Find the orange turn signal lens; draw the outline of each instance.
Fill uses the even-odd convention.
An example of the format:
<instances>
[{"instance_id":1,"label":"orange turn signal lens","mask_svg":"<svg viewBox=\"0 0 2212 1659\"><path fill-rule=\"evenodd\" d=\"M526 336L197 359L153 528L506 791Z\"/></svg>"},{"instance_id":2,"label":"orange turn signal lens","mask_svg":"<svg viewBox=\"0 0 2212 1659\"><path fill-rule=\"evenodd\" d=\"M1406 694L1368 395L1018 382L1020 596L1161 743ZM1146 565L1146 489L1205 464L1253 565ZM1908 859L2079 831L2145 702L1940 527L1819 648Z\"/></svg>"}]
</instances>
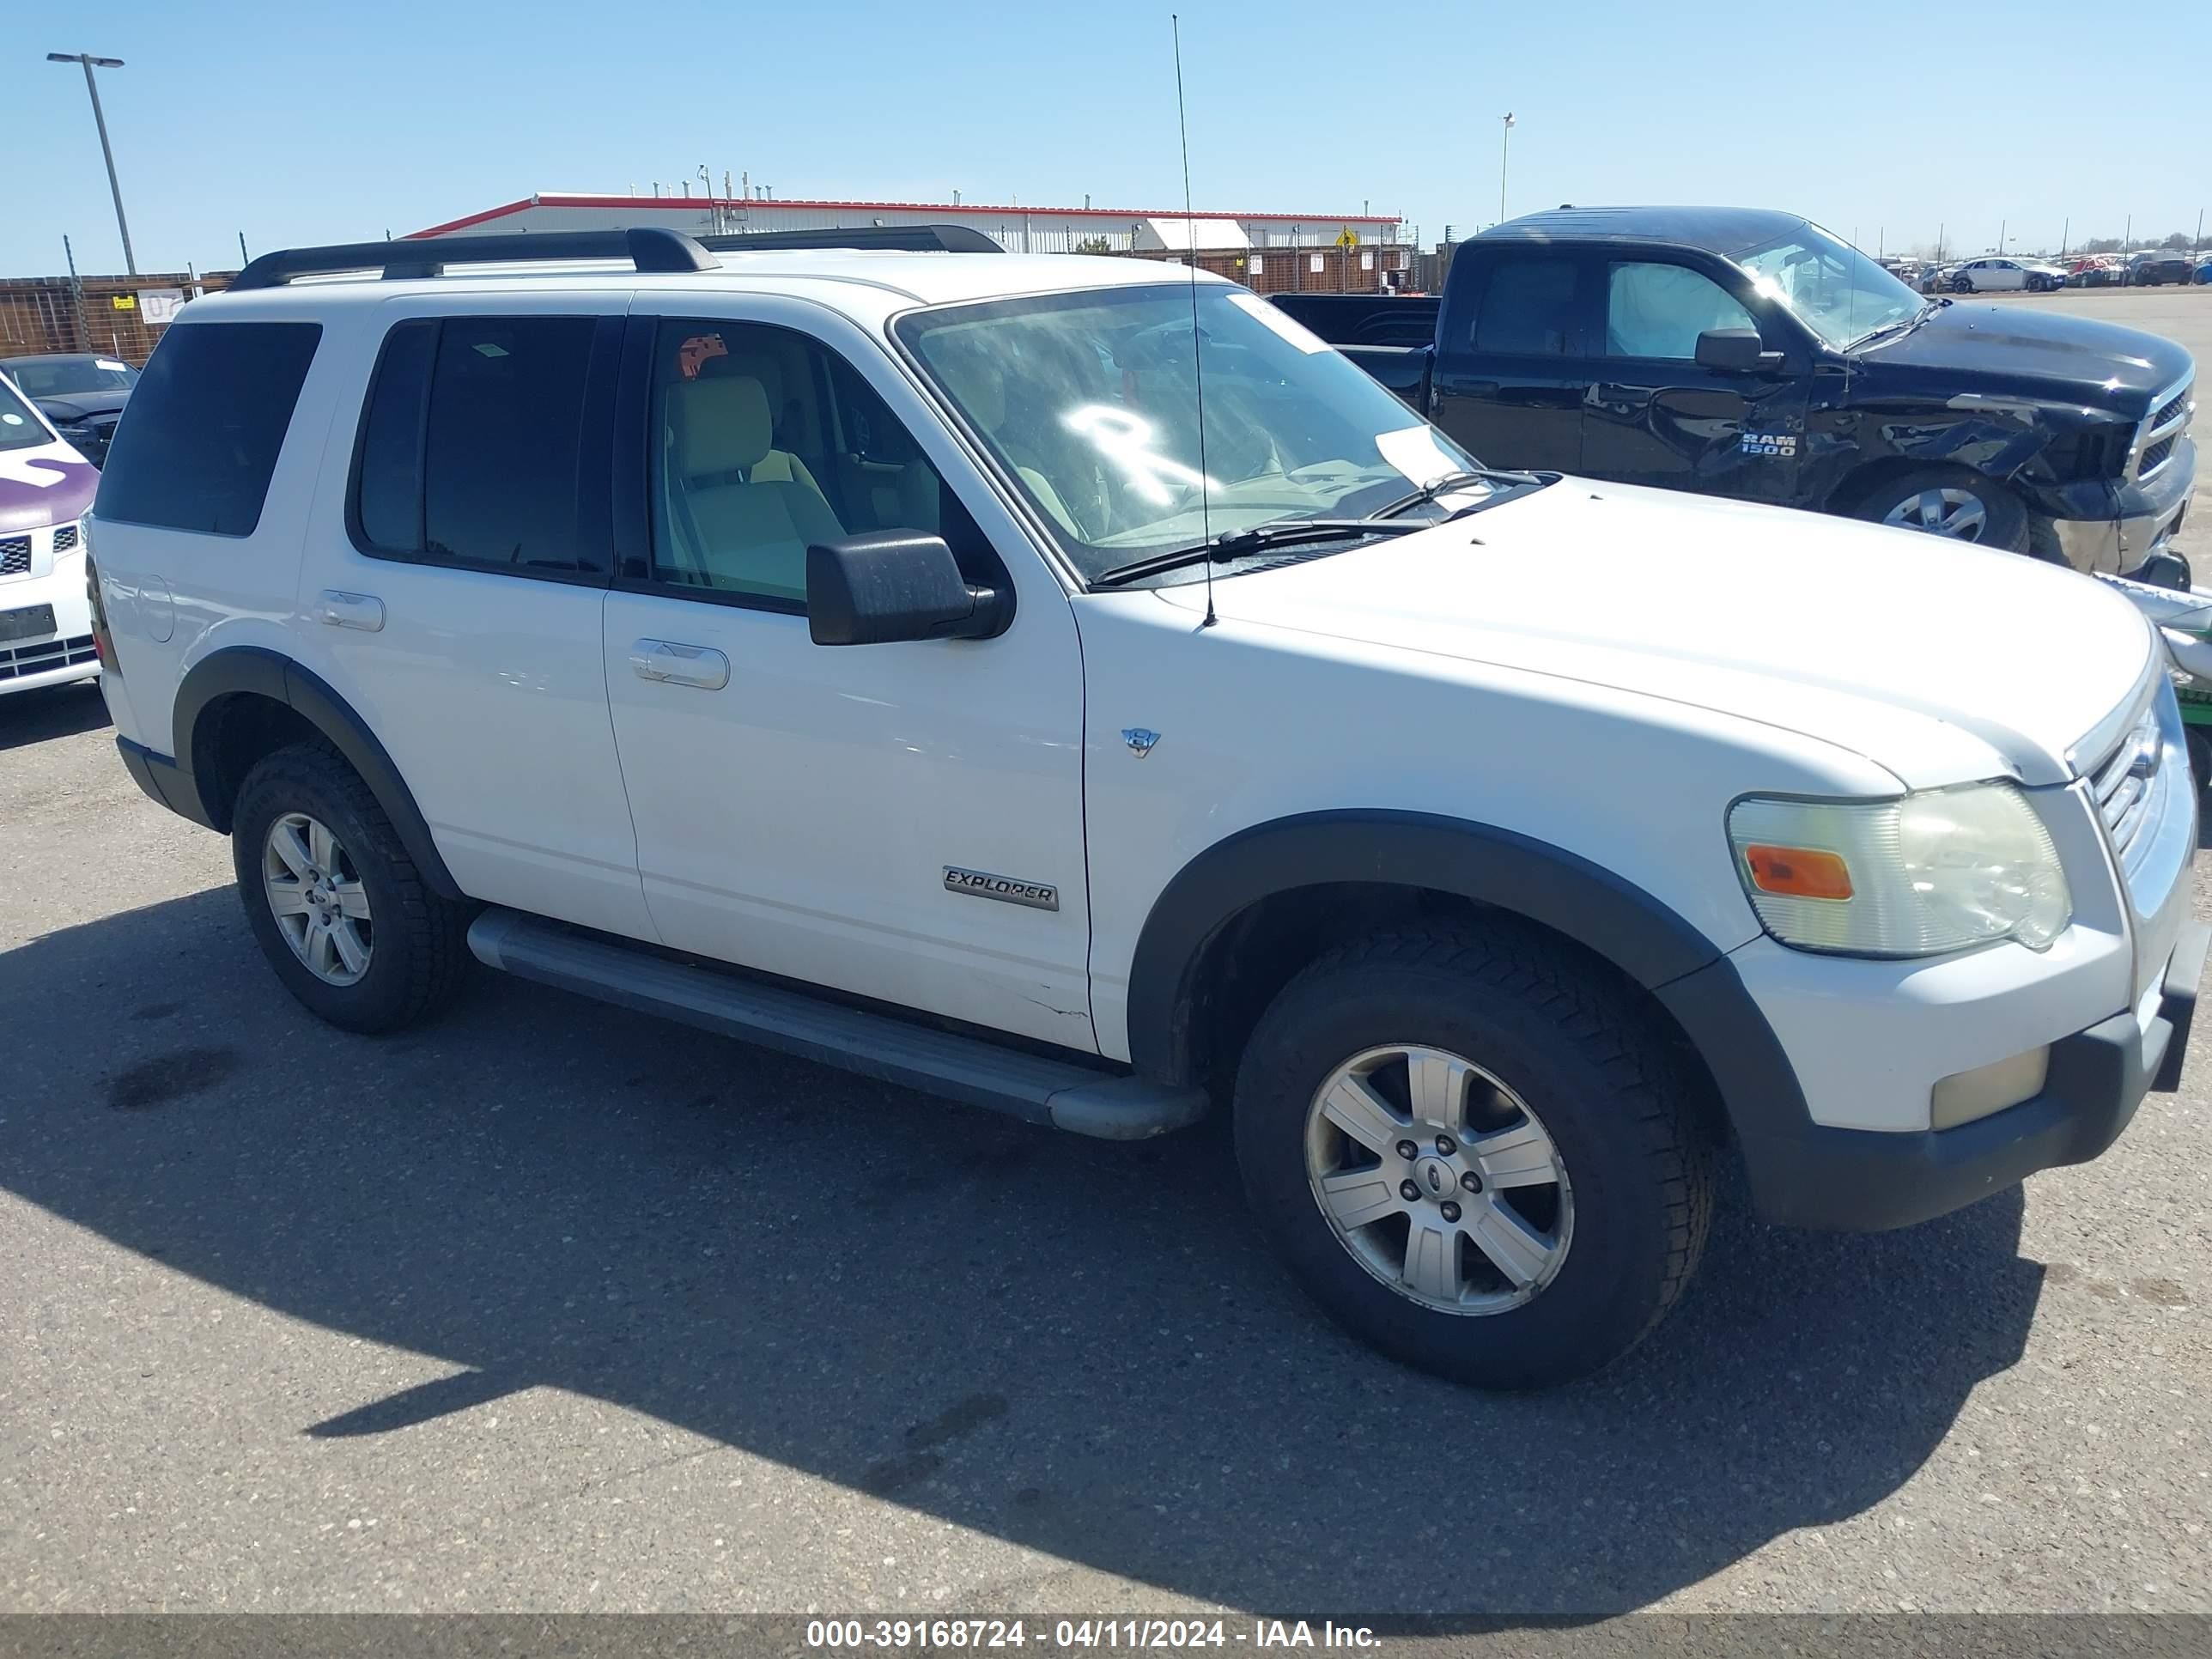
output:
<instances>
[{"instance_id":1,"label":"orange turn signal lens","mask_svg":"<svg viewBox=\"0 0 2212 1659\"><path fill-rule=\"evenodd\" d=\"M1824 850L1753 843L1743 847L1743 854L1755 887L1766 893L1812 899L1847 900L1852 896L1853 890L1845 861L1839 854Z\"/></svg>"}]
</instances>

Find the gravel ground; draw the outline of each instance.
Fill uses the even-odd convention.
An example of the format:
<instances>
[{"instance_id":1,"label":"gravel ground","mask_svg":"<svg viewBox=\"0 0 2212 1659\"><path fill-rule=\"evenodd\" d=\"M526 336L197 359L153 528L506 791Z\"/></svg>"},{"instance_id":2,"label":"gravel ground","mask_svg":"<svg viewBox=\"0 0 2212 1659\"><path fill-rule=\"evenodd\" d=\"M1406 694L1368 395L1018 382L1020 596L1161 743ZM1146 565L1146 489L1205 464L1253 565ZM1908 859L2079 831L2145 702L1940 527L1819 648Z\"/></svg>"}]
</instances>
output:
<instances>
[{"instance_id":1,"label":"gravel ground","mask_svg":"<svg viewBox=\"0 0 2212 1659\"><path fill-rule=\"evenodd\" d=\"M487 975L434 1026L376 1042L320 1028L285 997L257 955L230 888L227 846L141 799L115 759L96 695L75 690L0 699L0 957L9 1086L0 1097L0 1610L671 1610L1118 1612L1207 1604L1267 1613L1956 1610L2212 1611L2212 1115L2203 1028L2184 1093L2153 1098L2112 1152L1916 1231L1863 1239L1781 1233L1724 1217L1688 1302L1650 1343L1601 1380L1542 1398L1486 1398L1407 1373L1353 1346L1314 1316L1254 1240L1218 1133L1125 1149L1035 1130ZM2212 344L2212 293L2051 298L2116 313Z\"/></svg>"}]
</instances>

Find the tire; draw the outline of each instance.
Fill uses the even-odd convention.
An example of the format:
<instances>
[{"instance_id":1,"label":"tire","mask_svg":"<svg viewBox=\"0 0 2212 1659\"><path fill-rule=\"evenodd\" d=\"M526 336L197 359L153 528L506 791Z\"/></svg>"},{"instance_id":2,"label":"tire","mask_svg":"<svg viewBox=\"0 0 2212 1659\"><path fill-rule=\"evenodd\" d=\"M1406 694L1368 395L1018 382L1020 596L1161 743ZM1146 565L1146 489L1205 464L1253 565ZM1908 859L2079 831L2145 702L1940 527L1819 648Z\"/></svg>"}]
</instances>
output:
<instances>
[{"instance_id":1,"label":"tire","mask_svg":"<svg viewBox=\"0 0 2212 1659\"><path fill-rule=\"evenodd\" d=\"M1990 477L1960 467L1927 467L1886 481L1863 496L1850 510L1851 516L1879 523L1888 523L2002 550L2021 552L2029 548L2028 516L2026 505L2013 491ZM1958 532L1934 529L1928 520L1931 511L1945 521L1960 526Z\"/></svg>"},{"instance_id":2,"label":"tire","mask_svg":"<svg viewBox=\"0 0 2212 1659\"><path fill-rule=\"evenodd\" d=\"M1976 291L1971 279L1962 276L1954 279L1952 285L1952 291L1957 294L1972 295Z\"/></svg>"},{"instance_id":3,"label":"tire","mask_svg":"<svg viewBox=\"0 0 2212 1659\"><path fill-rule=\"evenodd\" d=\"M1403 1364L1486 1389L1530 1389L1559 1384L1599 1370L1636 1346L1676 1302L1694 1270L1710 1226L1714 1188L1710 1151L1695 1131L1689 1086L1648 1020L1576 961L1541 937L1503 926L1496 931L1422 931L1382 934L1324 956L1295 977L1263 1015L1245 1050L1237 1079L1232 1127L1246 1193L1260 1226L1303 1287L1343 1327ZM1320 1097L1344 1071L1399 1044L1471 1063L1480 1071L1466 1097L1468 1146L1453 1148L1464 1166L1478 1158L1485 1125L1527 1140L1521 1115L1549 1145L1565 1182L1515 1182L1493 1156L1491 1187L1430 1179L1434 1124L1401 1124L1423 1156L1408 1164L1394 1152L1373 1154L1329 1121ZM1354 1231L1324 1212L1316 1146L1355 1162L1373 1156L1382 1204L1393 1202L1390 1175L1429 1181L1427 1194ZM1452 1255L1449 1284L1465 1283L1456 1312L1407 1283L1404 1258L1417 1212ZM1473 1236L1477 1226L1495 1227L1500 1205L1513 1208L1525 1235L1557 1242L1518 1290ZM1387 1060L1367 1076L1368 1097L1407 1105L1412 1071ZM1398 1132L1395 1120L1370 1127L1370 1140ZM1455 1218L1443 1195L1467 1200Z\"/></svg>"},{"instance_id":4,"label":"tire","mask_svg":"<svg viewBox=\"0 0 2212 1659\"><path fill-rule=\"evenodd\" d=\"M252 768L240 789L232 828L234 865L249 926L277 976L307 1010L331 1025L359 1033L385 1033L408 1026L449 1000L470 957L465 938L471 908L441 897L424 882L368 787L333 749L316 742L278 750ZM321 828L333 839L327 869L332 897L314 902L335 918L342 903L351 935L367 951L357 973L333 945L326 954L342 983L317 970L289 936L314 921L294 908L279 921L276 892L312 886L289 872L271 834L286 819L300 839L289 846L295 855Z\"/></svg>"}]
</instances>

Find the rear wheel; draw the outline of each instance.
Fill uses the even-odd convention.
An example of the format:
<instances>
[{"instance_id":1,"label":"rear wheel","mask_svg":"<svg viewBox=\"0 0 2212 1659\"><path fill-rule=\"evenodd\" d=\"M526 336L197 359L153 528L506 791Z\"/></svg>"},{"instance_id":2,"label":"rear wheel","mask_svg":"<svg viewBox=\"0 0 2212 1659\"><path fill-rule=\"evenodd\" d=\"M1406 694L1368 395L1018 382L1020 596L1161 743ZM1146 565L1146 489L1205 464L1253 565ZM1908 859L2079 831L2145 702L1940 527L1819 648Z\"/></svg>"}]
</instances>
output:
<instances>
[{"instance_id":1,"label":"rear wheel","mask_svg":"<svg viewBox=\"0 0 2212 1659\"><path fill-rule=\"evenodd\" d=\"M414 1022L450 994L466 961L466 908L441 898L425 884L373 793L336 751L319 743L277 750L254 766L241 786L232 826L234 870L251 929L281 981L309 1011L331 1024L361 1033L390 1031Z\"/></svg>"},{"instance_id":2,"label":"rear wheel","mask_svg":"<svg viewBox=\"0 0 2212 1659\"><path fill-rule=\"evenodd\" d=\"M1304 1286L1341 1324L1401 1361L1476 1386L1524 1389L1562 1382L1601 1368L1640 1340L1678 1297L1702 1249L1712 1205L1708 1155L1693 1131L1687 1090L1656 1033L1585 969L1540 939L1502 928L1498 933L1425 933L1384 935L1322 958L1286 987L1256 1028L1239 1070L1233 1119L1239 1164L1258 1221Z\"/></svg>"}]
</instances>

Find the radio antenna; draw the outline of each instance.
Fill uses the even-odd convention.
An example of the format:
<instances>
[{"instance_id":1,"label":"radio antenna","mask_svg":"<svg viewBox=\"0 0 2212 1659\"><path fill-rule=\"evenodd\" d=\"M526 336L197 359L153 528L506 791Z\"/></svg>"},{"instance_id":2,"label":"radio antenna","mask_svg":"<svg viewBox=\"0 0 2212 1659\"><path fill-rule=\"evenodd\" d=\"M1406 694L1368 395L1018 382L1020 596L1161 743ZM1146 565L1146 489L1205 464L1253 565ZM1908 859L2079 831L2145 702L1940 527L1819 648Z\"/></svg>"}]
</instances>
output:
<instances>
[{"instance_id":1,"label":"radio antenna","mask_svg":"<svg viewBox=\"0 0 2212 1659\"><path fill-rule=\"evenodd\" d=\"M1189 292L1192 325L1202 538L1209 546L1204 566L1207 605L1202 627L1212 628L1218 621L1214 608L1212 574L1213 561L1211 542L1203 392L1202 353L1199 325L1199 293L1195 222L1190 182L1187 122L1180 52L1179 14L1171 14L1182 171L1186 201L1186 256L1189 261Z\"/></svg>"}]
</instances>

